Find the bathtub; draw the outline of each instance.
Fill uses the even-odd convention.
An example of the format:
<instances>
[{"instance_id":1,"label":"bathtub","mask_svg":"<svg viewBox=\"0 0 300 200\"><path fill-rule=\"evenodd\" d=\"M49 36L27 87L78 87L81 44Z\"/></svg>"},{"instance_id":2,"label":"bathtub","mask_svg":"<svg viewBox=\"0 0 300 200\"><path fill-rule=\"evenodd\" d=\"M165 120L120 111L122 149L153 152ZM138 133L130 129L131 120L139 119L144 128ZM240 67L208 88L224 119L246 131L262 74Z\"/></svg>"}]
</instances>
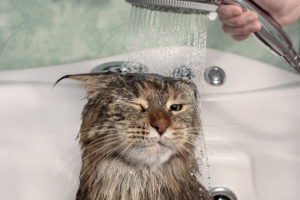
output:
<instances>
[{"instance_id":1,"label":"bathtub","mask_svg":"<svg viewBox=\"0 0 300 200\"><path fill-rule=\"evenodd\" d=\"M206 142L209 166L208 171L210 179L202 180L207 187L216 187L223 186L231 189L236 195L239 200L270 200L299 199L300 195L300 128L300 114L298 105L300 101L300 76L257 61L229 53L208 49L206 66L219 66L226 72L226 80L224 85L216 87L208 84L201 78L201 116ZM65 74L84 73L89 72L96 66L102 63L124 60L129 55L119 55L112 57L62 65L34 69L0 72L0 122L1 126L0 143L0 199L13 200L70 200L75 199L80 167L80 151L76 139L80 124L80 116L85 100L85 91L74 82L64 81L52 88L56 80ZM159 61L145 59L142 63L154 69L168 69ZM173 66L180 60L186 49L177 47L175 53ZM160 53L161 49L154 49L136 53L156 55Z\"/></svg>"}]
</instances>

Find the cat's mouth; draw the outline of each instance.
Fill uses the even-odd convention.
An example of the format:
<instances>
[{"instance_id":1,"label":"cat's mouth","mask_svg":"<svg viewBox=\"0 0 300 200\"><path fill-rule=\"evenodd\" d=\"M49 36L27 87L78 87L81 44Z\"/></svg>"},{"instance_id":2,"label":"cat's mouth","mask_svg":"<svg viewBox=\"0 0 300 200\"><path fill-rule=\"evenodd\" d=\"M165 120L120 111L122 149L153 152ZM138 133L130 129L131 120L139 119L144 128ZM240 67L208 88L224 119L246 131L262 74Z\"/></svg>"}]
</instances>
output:
<instances>
[{"instance_id":1,"label":"cat's mouth","mask_svg":"<svg viewBox=\"0 0 300 200\"><path fill-rule=\"evenodd\" d=\"M141 149L142 147L142 149L150 151L152 153L158 153L163 151L172 150L172 147L165 144L160 141L156 142L155 142L143 145L144 146L140 146Z\"/></svg>"},{"instance_id":2,"label":"cat's mouth","mask_svg":"<svg viewBox=\"0 0 300 200\"><path fill-rule=\"evenodd\" d=\"M159 140L157 141L150 142L148 143L140 144L139 147L141 148L145 148L153 146L157 146L155 145L160 146L168 148L171 148L171 146L166 144Z\"/></svg>"},{"instance_id":3,"label":"cat's mouth","mask_svg":"<svg viewBox=\"0 0 300 200\"><path fill-rule=\"evenodd\" d=\"M146 143L136 145L131 149L122 153L126 153L124 158L128 161L135 164L135 165L139 165L144 166L144 165L149 166L151 167L156 166L165 162L169 159L172 154L174 148L168 144L155 140L157 141L149 141Z\"/></svg>"},{"instance_id":4,"label":"cat's mouth","mask_svg":"<svg viewBox=\"0 0 300 200\"><path fill-rule=\"evenodd\" d=\"M171 149L171 147L165 144L160 141L158 141L158 145L162 146L163 147Z\"/></svg>"}]
</instances>

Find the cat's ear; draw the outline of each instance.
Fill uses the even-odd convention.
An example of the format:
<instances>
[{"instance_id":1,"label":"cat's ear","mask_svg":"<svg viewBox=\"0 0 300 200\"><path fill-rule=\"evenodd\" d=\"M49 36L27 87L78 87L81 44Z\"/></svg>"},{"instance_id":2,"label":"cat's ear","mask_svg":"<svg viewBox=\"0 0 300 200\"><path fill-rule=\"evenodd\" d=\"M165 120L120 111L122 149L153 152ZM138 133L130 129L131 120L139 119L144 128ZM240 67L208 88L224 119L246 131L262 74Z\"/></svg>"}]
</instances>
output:
<instances>
[{"instance_id":1,"label":"cat's ear","mask_svg":"<svg viewBox=\"0 0 300 200\"><path fill-rule=\"evenodd\" d=\"M198 94L197 86L193 83L191 82L184 82L184 87L190 92L191 96L195 98L195 100L197 100Z\"/></svg>"},{"instance_id":2,"label":"cat's ear","mask_svg":"<svg viewBox=\"0 0 300 200\"><path fill-rule=\"evenodd\" d=\"M86 91L89 98L91 98L101 91L102 88L106 87L108 82L110 81L113 76L113 74L111 73L92 73L88 74L81 74L67 75L62 77L58 80L56 82L54 86L59 82L64 79L71 79L76 80L81 82L85 88Z\"/></svg>"}]
</instances>

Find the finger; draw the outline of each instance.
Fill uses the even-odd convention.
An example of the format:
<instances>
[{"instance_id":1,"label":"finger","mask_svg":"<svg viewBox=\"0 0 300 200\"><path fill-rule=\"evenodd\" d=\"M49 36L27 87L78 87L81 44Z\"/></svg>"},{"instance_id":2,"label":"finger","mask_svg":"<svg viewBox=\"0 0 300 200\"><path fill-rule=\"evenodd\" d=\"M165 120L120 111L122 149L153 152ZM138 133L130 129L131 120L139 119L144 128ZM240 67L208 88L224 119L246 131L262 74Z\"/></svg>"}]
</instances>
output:
<instances>
[{"instance_id":1,"label":"finger","mask_svg":"<svg viewBox=\"0 0 300 200\"><path fill-rule=\"evenodd\" d=\"M248 34L246 35L233 35L231 36L234 40L241 41L246 39L252 34Z\"/></svg>"},{"instance_id":2,"label":"finger","mask_svg":"<svg viewBox=\"0 0 300 200\"><path fill-rule=\"evenodd\" d=\"M253 23L253 22L258 20L258 15L254 12L251 11L247 11L242 14L236 17L228 18L220 18L221 22L225 24L232 27L240 27L245 26L249 24Z\"/></svg>"},{"instance_id":3,"label":"finger","mask_svg":"<svg viewBox=\"0 0 300 200\"><path fill-rule=\"evenodd\" d=\"M256 22L254 22L245 26L239 27L232 27L225 24L223 24L223 31L226 33L228 33L234 36L245 35L251 34L251 33L259 31L261 28L261 27L260 23Z\"/></svg>"},{"instance_id":4,"label":"finger","mask_svg":"<svg viewBox=\"0 0 300 200\"><path fill-rule=\"evenodd\" d=\"M292 24L292 23L297 21L297 19L300 19L300 2L294 9L287 13L283 15L281 14L282 15L277 15L273 16L277 21L277 22L283 26L286 26Z\"/></svg>"},{"instance_id":5,"label":"finger","mask_svg":"<svg viewBox=\"0 0 300 200\"><path fill-rule=\"evenodd\" d=\"M241 15L243 12L242 8L238 7L240 6L232 5L220 5L216 11L218 13L219 17L223 19L235 17Z\"/></svg>"}]
</instances>

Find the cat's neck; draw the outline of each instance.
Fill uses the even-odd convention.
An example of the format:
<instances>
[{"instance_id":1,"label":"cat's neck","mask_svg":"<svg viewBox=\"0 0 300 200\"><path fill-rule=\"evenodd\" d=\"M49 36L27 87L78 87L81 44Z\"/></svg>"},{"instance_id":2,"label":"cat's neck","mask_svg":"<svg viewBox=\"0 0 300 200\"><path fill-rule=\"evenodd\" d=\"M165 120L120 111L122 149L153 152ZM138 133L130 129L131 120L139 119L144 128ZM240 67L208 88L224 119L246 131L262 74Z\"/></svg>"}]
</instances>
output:
<instances>
[{"instance_id":1,"label":"cat's neck","mask_svg":"<svg viewBox=\"0 0 300 200\"><path fill-rule=\"evenodd\" d=\"M89 188L88 194L97 195L98 198L94 198L92 199L119 200L119 199L126 200L142 200L155 199L159 200L172 199L192 199L200 195L202 187L197 181L196 175L197 165L193 157L186 157L184 161L181 158L175 157L171 159L166 163L158 167L154 168L145 167L143 168L137 168L119 159L108 159L102 160L92 172L84 174L82 174L80 187L83 194L86 188ZM183 192L181 188L185 188ZM194 195L189 197L186 195ZM186 187L182 187L184 184Z\"/></svg>"}]
</instances>

